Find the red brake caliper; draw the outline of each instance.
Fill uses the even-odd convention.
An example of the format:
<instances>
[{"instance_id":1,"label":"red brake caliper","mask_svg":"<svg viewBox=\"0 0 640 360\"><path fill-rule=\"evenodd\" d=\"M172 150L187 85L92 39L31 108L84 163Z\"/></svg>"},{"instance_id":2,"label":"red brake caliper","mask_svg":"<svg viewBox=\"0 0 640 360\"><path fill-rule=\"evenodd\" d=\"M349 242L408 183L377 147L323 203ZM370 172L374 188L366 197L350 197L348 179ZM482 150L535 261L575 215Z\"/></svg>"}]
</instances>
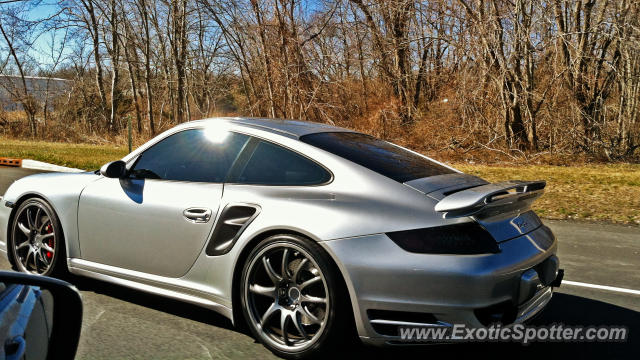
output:
<instances>
[{"instance_id":1,"label":"red brake caliper","mask_svg":"<svg viewBox=\"0 0 640 360\"><path fill-rule=\"evenodd\" d=\"M53 249L54 247L54 235L47 240L47 244ZM52 225L50 223L46 228L46 232L48 233L52 233L53 231ZM46 254L47 259L51 259L53 255L53 253L49 251L47 251Z\"/></svg>"}]
</instances>

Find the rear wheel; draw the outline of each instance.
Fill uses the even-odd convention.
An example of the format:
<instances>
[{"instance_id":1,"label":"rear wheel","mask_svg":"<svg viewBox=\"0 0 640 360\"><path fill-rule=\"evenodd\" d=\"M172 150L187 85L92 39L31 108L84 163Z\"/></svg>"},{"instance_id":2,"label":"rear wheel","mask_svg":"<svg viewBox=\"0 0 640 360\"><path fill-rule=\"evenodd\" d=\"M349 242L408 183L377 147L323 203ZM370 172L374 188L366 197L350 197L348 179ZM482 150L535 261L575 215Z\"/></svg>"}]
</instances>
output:
<instances>
[{"instance_id":1,"label":"rear wheel","mask_svg":"<svg viewBox=\"0 0 640 360\"><path fill-rule=\"evenodd\" d=\"M31 198L22 203L17 209L11 225L11 236L8 244L11 251L14 265L18 271L47 276L64 274L66 269L64 262L66 256L64 250L62 231L57 215L50 205L40 198Z\"/></svg>"},{"instance_id":2,"label":"rear wheel","mask_svg":"<svg viewBox=\"0 0 640 360\"><path fill-rule=\"evenodd\" d=\"M320 245L301 237L290 235L275 235L262 241L250 254L243 269L241 295L243 312L251 331L263 344L278 356L290 358L300 358L318 355L346 338L346 330L351 328L352 323L348 301L337 271Z\"/></svg>"}]
</instances>

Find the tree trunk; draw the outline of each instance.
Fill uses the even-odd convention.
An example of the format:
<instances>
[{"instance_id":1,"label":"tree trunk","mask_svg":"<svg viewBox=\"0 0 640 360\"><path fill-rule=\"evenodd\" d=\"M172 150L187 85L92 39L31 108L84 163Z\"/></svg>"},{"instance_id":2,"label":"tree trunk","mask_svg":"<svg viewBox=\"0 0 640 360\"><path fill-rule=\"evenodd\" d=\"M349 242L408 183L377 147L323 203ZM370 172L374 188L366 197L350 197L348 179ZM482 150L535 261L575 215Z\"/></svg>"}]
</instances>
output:
<instances>
[{"instance_id":1,"label":"tree trunk","mask_svg":"<svg viewBox=\"0 0 640 360\"><path fill-rule=\"evenodd\" d=\"M91 36L93 49L93 55L96 68L96 86L97 86L100 98L100 106L102 110L102 114L104 122L108 122L110 117L109 114L106 97L106 91L104 85L104 81L103 70L101 61L99 31L99 24L98 24L93 3L94 0L81 0L82 3L89 16L87 23L87 27Z\"/></svg>"},{"instance_id":2,"label":"tree trunk","mask_svg":"<svg viewBox=\"0 0 640 360\"><path fill-rule=\"evenodd\" d=\"M119 17L116 0L111 0L111 12L110 17L112 42L111 47L111 67L112 71L111 92L111 112L109 122L109 127L110 131L114 132L118 131L121 127L117 120L117 115L120 99L120 91L118 86L119 80L120 51L119 28Z\"/></svg>"},{"instance_id":3,"label":"tree trunk","mask_svg":"<svg viewBox=\"0 0 640 360\"><path fill-rule=\"evenodd\" d=\"M140 133L142 132L142 119L138 96L138 89L136 81L136 72L134 72L134 67L132 63L132 57L129 50L130 46L131 36L128 25L125 22L125 26L127 37L126 44L123 44L128 71L135 112L136 118L136 124L137 132ZM131 47L132 51L135 51L135 48Z\"/></svg>"},{"instance_id":4,"label":"tree trunk","mask_svg":"<svg viewBox=\"0 0 640 360\"><path fill-rule=\"evenodd\" d=\"M274 102L272 73L270 59L267 53L267 42L264 23L263 24L261 11L257 0L251 0L252 7L256 18L258 29L261 48L261 57L265 75L266 77L267 92L269 104L268 112L270 117L275 118L275 104Z\"/></svg>"},{"instance_id":5,"label":"tree trunk","mask_svg":"<svg viewBox=\"0 0 640 360\"><path fill-rule=\"evenodd\" d=\"M18 69L22 86L22 94L20 94L19 100L22 105L24 110L27 115L28 121L30 125L30 132L33 137L37 136L37 124L35 116L37 111L35 100L29 93L25 77L23 66L17 55L13 45L5 31L1 21L0 22L0 30L9 48L11 55L13 58Z\"/></svg>"}]
</instances>

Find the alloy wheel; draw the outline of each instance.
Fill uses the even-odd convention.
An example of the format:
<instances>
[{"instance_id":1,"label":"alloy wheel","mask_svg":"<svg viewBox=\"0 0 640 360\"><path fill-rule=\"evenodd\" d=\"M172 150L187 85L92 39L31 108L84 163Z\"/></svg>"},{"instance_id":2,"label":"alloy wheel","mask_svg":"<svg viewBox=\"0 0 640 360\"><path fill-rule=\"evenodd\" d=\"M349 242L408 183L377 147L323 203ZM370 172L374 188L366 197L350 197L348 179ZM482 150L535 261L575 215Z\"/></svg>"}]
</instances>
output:
<instances>
[{"instance_id":1,"label":"alloy wheel","mask_svg":"<svg viewBox=\"0 0 640 360\"><path fill-rule=\"evenodd\" d=\"M55 254L56 244L56 227L52 219L50 211L42 204L35 202L22 208L15 218L13 225L13 238L14 256L16 265L20 271L36 274L44 274L51 268Z\"/></svg>"},{"instance_id":2,"label":"alloy wheel","mask_svg":"<svg viewBox=\"0 0 640 360\"><path fill-rule=\"evenodd\" d=\"M309 253L299 246L289 243L274 243L265 247L252 259L245 282L245 292L250 320L264 341L279 349L286 351L301 351L314 344L324 332L330 307L328 287L325 277L317 263Z\"/></svg>"}]
</instances>

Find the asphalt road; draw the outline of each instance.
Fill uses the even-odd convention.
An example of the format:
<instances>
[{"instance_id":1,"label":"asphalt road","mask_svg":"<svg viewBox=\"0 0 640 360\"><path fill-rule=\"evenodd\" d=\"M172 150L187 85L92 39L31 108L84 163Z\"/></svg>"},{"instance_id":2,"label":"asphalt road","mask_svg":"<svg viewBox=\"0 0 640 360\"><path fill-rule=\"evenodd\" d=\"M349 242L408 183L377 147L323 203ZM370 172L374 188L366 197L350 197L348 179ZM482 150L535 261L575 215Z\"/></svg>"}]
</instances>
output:
<instances>
[{"instance_id":1,"label":"asphalt road","mask_svg":"<svg viewBox=\"0 0 640 360\"><path fill-rule=\"evenodd\" d=\"M75 277L68 279L81 290L84 306L83 326L77 359L219 359L272 358L275 357L250 337L233 329L230 322L221 316L206 309L94 280ZM437 345L403 348L374 348L355 346L349 349L335 349L335 357L427 358L447 357L455 359L466 357L517 358L534 359L554 357L586 359L615 358L640 359L640 295L580 286L562 285L547 308L534 322L539 325L562 323L569 325L620 325L629 327L630 339L625 343L536 343L526 346L512 343ZM566 280L582 283L640 290L640 228L615 225L582 223L563 221L545 221L559 238L559 253ZM0 168L0 195L16 179L38 171L15 168ZM8 261L1 259L0 269L10 269Z\"/></svg>"}]
</instances>

